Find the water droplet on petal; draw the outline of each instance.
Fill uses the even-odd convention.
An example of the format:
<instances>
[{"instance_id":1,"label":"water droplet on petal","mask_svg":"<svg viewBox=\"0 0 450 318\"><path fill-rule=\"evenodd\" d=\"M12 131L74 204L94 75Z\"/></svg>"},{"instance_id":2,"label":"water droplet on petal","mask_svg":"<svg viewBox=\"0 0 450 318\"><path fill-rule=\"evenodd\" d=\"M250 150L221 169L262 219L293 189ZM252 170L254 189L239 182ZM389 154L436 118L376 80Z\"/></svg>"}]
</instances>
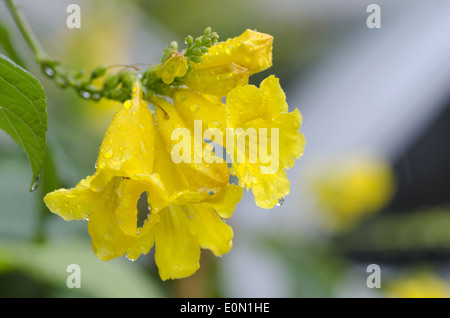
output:
<instances>
[{"instance_id":1,"label":"water droplet on petal","mask_svg":"<svg viewBox=\"0 0 450 318\"><path fill-rule=\"evenodd\" d=\"M199 106L198 104L192 104L190 107L191 112L196 112L198 110Z\"/></svg>"},{"instance_id":2,"label":"water droplet on petal","mask_svg":"<svg viewBox=\"0 0 450 318\"><path fill-rule=\"evenodd\" d=\"M125 109L127 109L131 108L132 104L131 100L126 100L128 101L125 101L124 105Z\"/></svg>"},{"instance_id":3,"label":"water droplet on petal","mask_svg":"<svg viewBox=\"0 0 450 318\"><path fill-rule=\"evenodd\" d=\"M112 158L113 154L112 150L109 150L109 151L105 153L104 157L108 159L111 158Z\"/></svg>"},{"instance_id":4,"label":"water droplet on petal","mask_svg":"<svg viewBox=\"0 0 450 318\"><path fill-rule=\"evenodd\" d=\"M277 206L282 206L285 200L283 196L282 198L279 199L276 205Z\"/></svg>"}]
</instances>

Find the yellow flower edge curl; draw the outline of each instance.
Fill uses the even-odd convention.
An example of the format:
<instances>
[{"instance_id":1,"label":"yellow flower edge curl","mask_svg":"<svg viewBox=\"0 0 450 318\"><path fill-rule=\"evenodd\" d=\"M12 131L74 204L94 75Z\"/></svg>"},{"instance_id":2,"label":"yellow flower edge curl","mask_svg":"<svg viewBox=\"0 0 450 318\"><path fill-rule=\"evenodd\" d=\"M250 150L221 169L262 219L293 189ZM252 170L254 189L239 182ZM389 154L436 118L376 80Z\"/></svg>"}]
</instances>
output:
<instances>
[{"instance_id":1,"label":"yellow flower edge curl","mask_svg":"<svg viewBox=\"0 0 450 318\"><path fill-rule=\"evenodd\" d=\"M185 85L199 92L214 95L225 97L231 89L237 86L247 84L250 75L260 72L272 66L272 52L273 36L248 29L237 37L218 43L211 47L207 53L202 56L200 63L193 63L192 70L188 73L185 81Z\"/></svg>"},{"instance_id":2,"label":"yellow flower edge curl","mask_svg":"<svg viewBox=\"0 0 450 318\"><path fill-rule=\"evenodd\" d=\"M194 190L196 185L189 184L182 188L179 184L179 180L196 181L187 178L183 171L171 161L162 134L154 127L155 119L143 100L140 84L136 83L132 100L125 102L122 108L118 111L110 125L101 146L95 174L82 180L73 189L60 189L46 195L44 200L49 210L67 220L88 219L88 228L94 251L98 258L105 261L125 255L130 259L136 259L142 254L147 254L155 244L155 260L162 280L188 277L199 268L200 248L210 249L217 256L227 253L232 246L233 230L221 219L231 216L236 204L240 201L242 192L239 187L229 184L218 187L214 194ZM137 226L137 202L144 191L147 195L150 210L148 218L142 227Z\"/></svg>"},{"instance_id":3,"label":"yellow flower edge curl","mask_svg":"<svg viewBox=\"0 0 450 318\"><path fill-rule=\"evenodd\" d=\"M303 154L305 143L304 135L299 131L302 121L302 116L297 108L289 113L285 94L275 76L271 75L262 81L259 88L253 85L247 85L234 88L227 96L226 107L226 127L242 128L241 134L250 129L254 129L258 138L252 142L259 142L255 147L257 151L257 159L254 163L249 159L252 140L243 146L235 141L232 155L245 151L246 160L242 163L236 158L232 164L233 173L238 177L240 185L252 190L257 205L262 208L269 209L273 207L290 192L290 183L287 177L286 170L292 168L296 159L300 158ZM262 151L262 145L267 145L268 151ZM239 140L239 133L235 139Z\"/></svg>"}]
</instances>

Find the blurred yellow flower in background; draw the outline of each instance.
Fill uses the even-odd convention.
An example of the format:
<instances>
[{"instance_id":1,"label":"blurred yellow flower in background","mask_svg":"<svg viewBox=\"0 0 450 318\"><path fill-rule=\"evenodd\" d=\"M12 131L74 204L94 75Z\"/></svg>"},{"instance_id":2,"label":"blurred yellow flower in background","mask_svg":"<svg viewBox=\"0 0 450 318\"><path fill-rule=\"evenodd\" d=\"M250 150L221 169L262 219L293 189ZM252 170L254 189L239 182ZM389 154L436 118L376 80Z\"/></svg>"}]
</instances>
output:
<instances>
[{"instance_id":1,"label":"blurred yellow flower in background","mask_svg":"<svg viewBox=\"0 0 450 318\"><path fill-rule=\"evenodd\" d=\"M448 282L431 272L427 271L422 271L406 276L406 275L398 278L391 282L387 288L387 296L394 298L446 298L450 297L450 287Z\"/></svg>"},{"instance_id":2,"label":"blurred yellow flower in background","mask_svg":"<svg viewBox=\"0 0 450 318\"><path fill-rule=\"evenodd\" d=\"M365 155L356 154L352 156L351 155L337 160L331 160L317 165L312 169L311 178L311 188L318 202L319 209L323 212L321 216L326 226L335 231L346 231L350 229L366 217L380 211L389 201L392 197L395 190L395 182L392 170L388 162L378 156L365 154Z\"/></svg>"}]
</instances>

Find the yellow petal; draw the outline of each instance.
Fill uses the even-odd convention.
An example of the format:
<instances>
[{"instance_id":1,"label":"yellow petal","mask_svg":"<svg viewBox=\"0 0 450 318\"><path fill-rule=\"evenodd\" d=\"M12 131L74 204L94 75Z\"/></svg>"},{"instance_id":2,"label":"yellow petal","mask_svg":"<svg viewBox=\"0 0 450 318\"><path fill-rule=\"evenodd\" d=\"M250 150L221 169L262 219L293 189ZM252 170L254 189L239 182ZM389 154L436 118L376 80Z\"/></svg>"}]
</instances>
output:
<instances>
[{"instance_id":1,"label":"yellow petal","mask_svg":"<svg viewBox=\"0 0 450 318\"><path fill-rule=\"evenodd\" d=\"M280 114L273 122L273 127L279 129L279 141L280 163L280 168L285 169L289 169L293 167L296 159L300 158L303 154L305 145L305 139L303 134L299 132L299 130L302 120L301 114L298 109L294 109L291 113Z\"/></svg>"},{"instance_id":2,"label":"yellow petal","mask_svg":"<svg viewBox=\"0 0 450 318\"><path fill-rule=\"evenodd\" d=\"M192 63L192 70L187 75L185 84L193 89L198 90L204 93L226 96L229 91L234 87L248 83L248 77L252 74L260 72L272 66L272 51L273 37L269 35L250 30L246 30L244 33L237 37L218 43L210 48L208 52L201 57L201 63Z\"/></svg>"},{"instance_id":3,"label":"yellow petal","mask_svg":"<svg viewBox=\"0 0 450 318\"><path fill-rule=\"evenodd\" d=\"M111 217L115 217L118 221L119 227L126 235L137 236L137 216L138 212L137 208L137 204L140 197L148 188L145 183L130 179L122 179L116 191L115 200L117 201L115 211L115 215L111 215Z\"/></svg>"},{"instance_id":4,"label":"yellow petal","mask_svg":"<svg viewBox=\"0 0 450 318\"><path fill-rule=\"evenodd\" d=\"M247 123L258 118L267 118L269 113L268 114L267 106L259 89L253 85L247 85L243 86L237 87L228 94L226 102L226 113L227 127L237 128L242 127Z\"/></svg>"},{"instance_id":5,"label":"yellow petal","mask_svg":"<svg viewBox=\"0 0 450 318\"><path fill-rule=\"evenodd\" d=\"M144 254L144 255L148 253L154 244L155 229L155 225L160 222L160 214L153 211L151 211L146 223L144 224L142 228L138 229L138 234L128 247L126 251L126 255L128 259L132 260L136 260L140 255ZM149 195L149 193L146 194Z\"/></svg>"},{"instance_id":6,"label":"yellow petal","mask_svg":"<svg viewBox=\"0 0 450 318\"><path fill-rule=\"evenodd\" d=\"M171 154L170 159L162 163L157 174L163 175L163 170L174 169L174 181L180 183L189 184L188 189L195 189L195 191L215 191L223 187L228 184L229 176L228 167L226 162L222 158L214 157L215 162L210 164L203 158L204 150L207 144L203 141L201 129L192 131L186 126L181 117L173 105L162 99L157 99L158 105L156 108L156 113L158 125L165 147L166 151ZM177 128L182 133L178 138L174 138L173 134ZM187 147L183 147L177 152L177 146L184 141L186 142ZM179 156L187 154L186 160L181 160ZM172 167L177 165L177 170ZM162 162L159 158L157 161Z\"/></svg>"},{"instance_id":7,"label":"yellow petal","mask_svg":"<svg viewBox=\"0 0 450 318\"><path fill-rule=\"evenodd\" d=\"M88 230L92 240L92 244L95 254L102 260L109 260L121 256L126 252L129 245L134 241L134 237L124 233L120 227L116 212L120 207L120 201L118 197L118 190L123 179L120 177L114 177L101 192L97 192L94 201L94 207L89 216Z\"/></svg>"},{"instance_id":8,"label":"yellow petal","mask_svg":"<svg viewBox=\"0 0 450 318\"><path fill-rule=\"evenodd\" d=\"M57 214L67 221L74 220L87 219L93 208L94 194L90 189L90 185L91 177L81 180L73 189L61 189L48 193L44 198L44 202L51 212Z\"/></svg>"},{"instance_id":9,"label":"yellow petal","mask_svg":"<svg viewBox=\"0 0 450 318\"><path fill-rule=\"evenodd\" d=\"M288 106L286 102L286 96L279 83L279 79L271 75L262 81L259 90L256 86L248 85L237 87L231 91L227 97L226 105L227 119L227 127L242 127L247 123L253 120L258 119L272 120L279 116L280 114L288 112Z\"/></svg>"},{"instance_id":10,"label":"yellow petal","mask_svg":"<svg viewBox=\"0 0 450 318\"><path fill-rule=\"evenodd\" d=\"M290 192L290 183L285 170L280 170L276 173L266 174L261 174L261 167L256 164L233 164L232 166L235 174L239 179L239 185L243 187L251 188L254 196L256 205L265 209L271 209Z\"/></svg>"},{"instance_id":11,"label":"yellow petal","mask_svg":"<svg viewBox=\"0 0 450 318\"><path fill-rule=\"evenodd\" d=\"M289 193L289 181L284 170L292 168L296 160L302 156L305 144L304 136L299 130L302 122L302 118L298 108L289 113L285 95L280 86L277 78L270 76L261 83L260 88L250 85L243 86L234 88L228 95L226 105L227 126L235 128L235 143L226 143L235 147L228 147L227 152L231 155L233 162L233 171L239 179L239 184L253 191L257 205L264 208L272 208L279 200ZM246 135L252 137L246 139Z\"/></svg>"},{"instance_id":12,"label":"yellow petal","mask_svg":"<svg viewBox=\"0 0 450 318\"><path fill-rule=\"evenodd\" d=\"M202 133L209 128L217 128L221 130L225 128L226 121L225 114L225 106L222 102L222 98L212 95L202 94L190 89L178 89L173 96L174 105L186 125L190 130L194 131L194 121L201 120L202 126Z\"/></svg>"},{"instance_id":13,"label":"yellow petal","mask_svg":"<svg viewBox=\"0 0 450 318\"><path fill-rule=\"evenodd\" d=\"M233 63L205 68L194 68L186 76L184 83L187 86L202 93L220 96L226 96L230 90L237 86L248 84L250 73L246 68Z\"/></svg>"},{"instance_id":14,"label":"yellow petal","mask_svg":"<svg viewBox=\"0 0 450 318\"><path fill-rule=\"evenodd\" d=\"M279 79L272 75L261 81L260 88L265 104L272 106L269 109L271 113L271 117L275 118L278 114L283 113L288 111L288 105L286 102L286 96L284 92L279 83Z\"/></svg>"},{"instance_id":15,"label":"yellow petal","mask_svg":"<svg viewBox=\"0 0 450 318\"><path fill-rule=\"evenodd\" d=\"M153 117L145 102L142 98L142 93L140 84L136 83L132 99L125 102L123 106L115 116L110 125L103 140L97 162L97 173L99 176L94 181L92 185L96 188L101 188L115 175L136 179L144 179L151 175L153 167L154 139Z\"/></svg>"},{"instance_id":16,"label":"yellow petal","mask_svg":"<svg viewBox=\"0 0 450 318\"><path fill-rule=\"evenodd\" d=\"M208 249L212 251L216 257L225 254L231 249L232 245L233 232L231 227L224 222L208 204L192 204L185 207L187 213L189 218L189 223L190 232L197 237L199 243L201 248Z\"/></svg>"},{"instance_id":17,"label":"yellow petal","mask_svg":"<svg viewBox=\"0 0 450 318\"><path fill-rule=\"evenodd\" d=\"M160 214L160 221L155 227L155 261L158 267L160 276L162 280L182 278L192 275L199 267L200 251L200 246L197 237L191 234L188 224L189 220L182 208L178 206L171 206L164 210Z\"/></svg>"},{"instance_id":18,"label":"yellow petal","mask_svg":"<svg viewBox=\"0 0 450 318\"><path fill-rule=\"evenodd\" d=\"M254 129L257 136L257 142L254 147L257 149L258 163L265 174L275 173L281 169L289 169L293 167L296 159L298 159L303 155L305 144L305 140L304 136L299 130L302 121L302 117L298 109L294 109L294 111L287 113L283 113L279 115L273 120L257 119L245 124L244 131L248 129ZM247 152L246 162L249 163L248 152L247 148L244 148Z\"/></svg>"},{"instance_id":19,"label":"yellow petal","mask_svg":"<svg viewBox=\"0 0 450 318\"><path fill-rule=\"evenodd\" d=\"M231 216L234 211L237 204L241 199L243 190L242 187L232 184L230 184L225 187L221 189L217 192L204 199L202 202L210 204L215 210L219 215L219 216L223 218L227 218L231 217Z\"/></svg>"},{"instance_id":20,"label":"yellow petal","mask_svg":"<svg viewBox=\"0 0 450 318\"><path fill-rule=\"evenodd\" d=\"M248 29L237 37L228 39L224 42L220 42L210 48L208 53L203 55L200 63L194 65L194 70L211 68L223 65L228 65L233 63L242 67L248 70L250 74L258 73L272 66L272 54L273 36Z\"/></svg>"}]
</instances>

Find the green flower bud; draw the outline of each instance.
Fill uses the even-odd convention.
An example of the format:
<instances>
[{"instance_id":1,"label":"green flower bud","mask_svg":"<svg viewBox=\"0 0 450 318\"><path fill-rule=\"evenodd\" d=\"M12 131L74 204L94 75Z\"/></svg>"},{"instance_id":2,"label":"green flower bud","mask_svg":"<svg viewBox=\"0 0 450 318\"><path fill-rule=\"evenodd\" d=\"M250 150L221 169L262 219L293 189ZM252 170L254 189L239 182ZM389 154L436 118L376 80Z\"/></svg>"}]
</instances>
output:
<instances>
[{"instance_id":1,"label":"green flower bud","mask_svg":"<svg viewBox=\"0 0 450 318\"><path fill-rule=\"evenodd\" d=\"M106 66L102 65L100 65L93 69L91 73L91 79L97 78L102 76L106 74L107 69Z\"/></svg>"},{"instance_id":2,"label":"green flower bud","mask_svg":"<svg viewBox=\"0 0 450 318\"><path fill-rule=\"evenodd\" d=\"M109 75L108 75L103 84L103 87L106 89L112 89L118 86L120 82L119 80L119 76L116 74L111 74Z\"/></svg>"}]
</instances>

